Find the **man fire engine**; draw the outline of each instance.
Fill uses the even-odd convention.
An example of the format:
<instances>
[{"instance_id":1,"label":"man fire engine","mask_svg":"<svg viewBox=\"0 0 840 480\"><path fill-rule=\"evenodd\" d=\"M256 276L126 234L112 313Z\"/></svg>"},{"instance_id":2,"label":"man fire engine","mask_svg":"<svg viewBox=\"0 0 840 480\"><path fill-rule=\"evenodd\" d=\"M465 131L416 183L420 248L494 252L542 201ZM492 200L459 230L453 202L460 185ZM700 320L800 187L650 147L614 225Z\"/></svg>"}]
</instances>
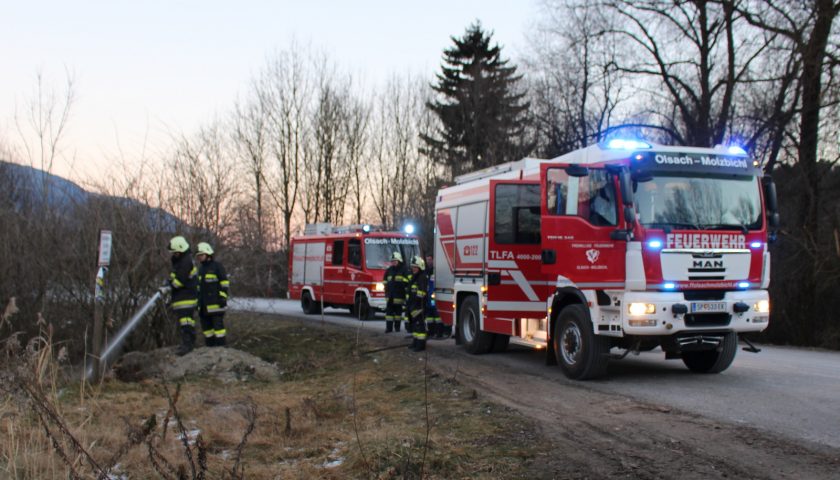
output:
<instances>
[{"instance_id":1,"label":"man fire engine","mask_svg":"<svg viewBox=\"0 0 840 480\"><path fill-rule=\"evenodd\" d=\"M385 232L369 225L353 225L342 227L335 227L327 223L306 225L304 235L292 237L290 251L289 288L290 298L300 299L303 311L308 314L320 313L322 306L341 308L349 308L352 313L362 319L372 319L375 311L384 311L386 305L385 288L383 281L384 272L389 266L394 252L399 252L404 259L419 254L419 242L417 237L400 232Z\"/></svg>"},{"instance_id":2,"label":"man fire engine","mask_svg":"<svg viewBox=\"0 0 840 480\"><path fill-rule=\"evenodd\" d=\"M770 260L767 243L773 240L778 223L775 188L741 147L696 148L653 145L646 142L614 139L549 160L525 159L457 177L455 186L440 190L436 203L435 268L437 305L444 323L456 325L459 339L472 354L504 350L510 342L546 349L548 362L557 362L569 378L584 379L604 375L609 359L661 347L668 359L680 358L692 372L717 373L727 369L735 357L739 333L759 332L768 327Z\"/></svg>"}]
</instances>

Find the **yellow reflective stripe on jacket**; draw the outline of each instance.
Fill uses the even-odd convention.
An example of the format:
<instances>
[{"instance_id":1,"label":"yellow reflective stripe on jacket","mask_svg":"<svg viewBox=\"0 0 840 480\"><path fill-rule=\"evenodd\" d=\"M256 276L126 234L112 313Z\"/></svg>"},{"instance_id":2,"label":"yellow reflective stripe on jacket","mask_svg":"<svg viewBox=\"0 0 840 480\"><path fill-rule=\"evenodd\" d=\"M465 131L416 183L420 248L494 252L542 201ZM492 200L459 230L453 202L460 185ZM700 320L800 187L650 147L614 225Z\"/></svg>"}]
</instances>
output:
<instances>
[{"instance_id":1,"label":"yellow reflective stripe on jacket","mask_svg":"<svg viewBox=\"0 0 840 480\"><path fill-rule=\"evenodd\" d=\"M219 294L221 297L228 298L228 294L226 292L222 291L220 291Z\"/></svg>"},{"instance_id":2,"label":"yellow reflective stripe on jacket","mask_svg":"<svg viewBox=\"0 0 840 480\"><path fill-rule=\"evenodd\" d=\"M220 280L220 285L223 287L228 287L230 284L229 280L222 280L221 282Z\"/></svg>"},{"instance_id":3,"label":"yellow reflective stripe on jacket","mask_svg":"<svg viewBox=\"0 0 840 480\"><path fill-rule=\"evenodd\" d=\"M172 303L172 309L178 309L191 308L196 306L198 302L197 299L191 299L187 300L183 300Z\"/></svg>"},{"instance_id":4,"label":"yellow reflective stripe on jacket","mask_svg":"<svg viewBox=\"0 0 840 480\"><path fill-rule=\"evenodd\" d=\"M171 282L174 287L180 288L184 287L184 284L179 280L174 272L173 272L171 273L170 274Z\"/></svg>"}]
</instances>

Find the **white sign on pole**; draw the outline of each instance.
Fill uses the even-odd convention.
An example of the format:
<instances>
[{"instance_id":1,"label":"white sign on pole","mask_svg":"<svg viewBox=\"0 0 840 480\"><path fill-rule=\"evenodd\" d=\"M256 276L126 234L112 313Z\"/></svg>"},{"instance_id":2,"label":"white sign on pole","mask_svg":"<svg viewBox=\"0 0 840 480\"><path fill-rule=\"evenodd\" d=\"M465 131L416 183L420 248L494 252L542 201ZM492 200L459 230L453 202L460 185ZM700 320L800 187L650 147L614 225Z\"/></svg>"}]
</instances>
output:
<instances>
[{"instance_id":1,"label":"white sign on pole","mask_svg":"<svg viewBox=\"0 0 840 480\"><path fill-rule=\"evenodd\" d=\"M100 235L98 261L98 266L109 266L111 257L112 245L112 232L108 230L100 230Z\"/></svg>"}]
</instances>

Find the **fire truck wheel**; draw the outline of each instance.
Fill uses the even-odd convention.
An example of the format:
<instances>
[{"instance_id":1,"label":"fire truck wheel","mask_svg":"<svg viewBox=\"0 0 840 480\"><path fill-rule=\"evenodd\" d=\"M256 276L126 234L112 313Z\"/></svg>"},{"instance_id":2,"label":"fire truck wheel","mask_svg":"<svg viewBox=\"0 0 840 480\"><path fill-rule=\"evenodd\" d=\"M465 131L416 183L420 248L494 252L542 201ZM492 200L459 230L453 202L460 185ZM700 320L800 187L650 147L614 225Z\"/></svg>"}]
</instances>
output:
<instances>
[{"instance_id":1,"label":"fire truck wheel","mask_svg":"<svg viewBox=\"0 0 840 480\"><path fill-rule=\"evenodd\" d=\"M461 305L458 317L458 324L459 334L466 349L469 353L476 354L480 354L487 353L493 345L494 335L480 330L480 318L479 314L478 301L476 296L470 296L465 299Z\"/></svg>"},{"instance_id":2,"label":"fire truck wheel","mask_svg":"<svg viewBox=\"0 0 840 480\"><path fill-rule=\"evenodd\" d=\"M729 332L723 338L721 351L716 350L718 349L693 352L682 352L682 358L683 362L692 372L699 373L719 373L727 369L733 361L737 352L738 339L736 332Z\"/></svg>"},{"instance_id":3,"label":"fire truck wheel","mask_svg":"<svg viewBox=\"0 0 840 480\"><path fill-rule=\"evenodd\" d=\"M609 357L609 339L595 335L585 307L579 304L567 305L560 313L556 323L552 341L557 361L566 376L572 379L581 380L595 378L605 375Z\"/></svg>"},{"instance_id":4,"label":"fire truck wheel","mask_svg":"<svg viewBox=\"0 0 840 480\"><path fill-rule=\"evenodd\" d=\"M368 320L373 318L372 311L369 305L367 298L364 294L357 294L355 298L354 305L352 311L356 317L362 320Z\"/></svg>"},{"instance_id":5,"label":"fire truck wheel","mask_svg":"<svg viewBox=\"0 0 840 480\"><path fill-rule=\"evenodd\" d=\"M308 291L304 291L301 295L301 305L302 309L305 314L316 314L320 313L320 305L312 299L311 295Z\"/></svg>"}]
</instances>

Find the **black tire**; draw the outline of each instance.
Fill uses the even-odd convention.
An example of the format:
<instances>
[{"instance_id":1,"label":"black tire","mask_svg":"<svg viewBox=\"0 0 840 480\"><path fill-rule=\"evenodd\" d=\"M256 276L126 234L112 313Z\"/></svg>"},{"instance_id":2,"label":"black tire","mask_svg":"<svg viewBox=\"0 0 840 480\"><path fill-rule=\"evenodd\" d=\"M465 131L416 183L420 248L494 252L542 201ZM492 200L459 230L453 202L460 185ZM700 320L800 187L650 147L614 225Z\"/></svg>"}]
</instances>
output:
<instances>
[{"instance_id":1,"label":"black tire","mask_svg":"<svg viewBox=\"0 0 840 480\"><path fill-rule=\"evenodd\" d=\"M486 353L492 348L494 335L490 333L480 330L480 317L477 296L470 296L463 301L460 307L458 318L458 331L463 344L468 352L474 354L481 354Z\"/></svg>"},{"instance_id":2,"label":"black tire","mask_svg":"<svg viewBox=\"0 0 840 480\"><path fill-rule=\"evenodd\" d=\"M683 362L692 372L699 373L719 373L727 369L733 361L737 352L738 340L737 333L733 332L729 332L724 336L720 350L716 349L692 352L682 352L682 358Z\"/></svg>"},{"instance_id":3,"label":"black tire","mask_svg":"<svg viewBox=\"0 0 840 480\"><path fill-rule=\"evenodd\" d=\"M510 336L501 334L494 334L494 336L491 348L491 352L496 353L501 353L506 351L509 344Z\"/></svg>"},{"instance_id":4,"label":"black tire","mask_svg":"<svg viewBox=\"0 0 840 480\"><path fill-rule=\"evenodd\" d=\"M552 337L553 347L557 361L566 376L571 379L582 380L596 378L605 375L609 359L609 339L595 335L587 310L581 304L567 305L560 313L555 325L554 333Z\"/></svg>"},{"instance_id":5,"label":"black tire","mask_svg":"<svg viewBox=\"0 0 840 480\"><path fill-rule=\"evenodd\" d=\"M316 314L320 313L321 309L319 304L313 300L309 292L305 290L301 295L301 306L304 313L309 315Z\"/></svg>"},{"instance_id":6,"label":"black tire","mask_svg":"<svg viewBox=\"0 0 840 480\"><path fill-rule=\"evenodd\" d=\"M357 294L355 298L354 305L351 309L355 316L362 320L368 320L373 318L373 311L370 307L366 295L362 294Z\"/></svg>"}]
</instances>

